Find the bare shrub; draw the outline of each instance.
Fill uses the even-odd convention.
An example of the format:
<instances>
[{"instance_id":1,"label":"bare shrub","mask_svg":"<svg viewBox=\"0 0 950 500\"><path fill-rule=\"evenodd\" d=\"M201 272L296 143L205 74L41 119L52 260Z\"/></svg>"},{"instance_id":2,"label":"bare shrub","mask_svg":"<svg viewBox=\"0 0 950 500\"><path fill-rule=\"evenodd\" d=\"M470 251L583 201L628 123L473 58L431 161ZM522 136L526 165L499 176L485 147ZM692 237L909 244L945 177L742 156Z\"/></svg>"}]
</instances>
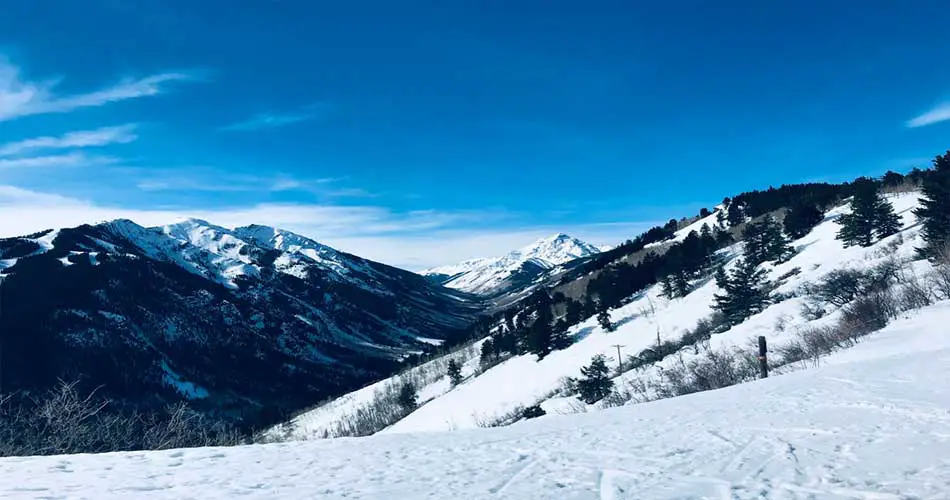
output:
<instances>
[{"instance_id":1,"label":"bare shrub","mask_svg":"<svg viewBox=\"0 0 950 500\"><path fill-rule=\"evenodd\" d=\"M169 406L162 412L145 413L119 407L109 400L98 395L98 388L84 395L77 388L77 382L61 382L54 388L41 396L12 398L0 407L0 456L64 454L138 450L152 450L204 446L224 446L240 444L246 441L236 429L226 422L192 410L185 402Z\"/></svg>"},{"instance_id":2,"label":"bare shrub","mask_svg":"<svg viewBox=\"0 0 950 500\"><path fill-rule=\"evenodd\" d=\"M840 348L854 346L855 338L851 337L835 327L806 328L796 333L796 338L787 344L779 346L775 349L780 359L779 364L787 364L802 361L811 361L816 364L820 358Z\"/></svg>"},{"instance_id":3,"label":"bare shrub","mask_svg":"<svg viewBox=\"0 0 950 500\"><path fill-rule=\"evenodd\" d=\"M871 293L856 300L842 311L842 316L837 327L848 337L854 339L884 328L891 319L896 318L900 311L894 295L888 290Z\"/></svg>"},{"instance_id":4,"label":"bare shrub","mask_svg":"<svg viewBox=\"0 0 950 500\"><path fill-rule=\"evenodd\" d=\"M927 282L933 289L939 299L944 300L950 299L950 244L946 244L938 253L934 259L934 268Z\"/></svg>"},{"instance_id":5,"label":"bare shrub","mask_svg":"<svg viewBox=\"0 0 950 500\"><path fill-rule=\"evenodd\" d=\"M829 272L816 284L806 287L806 291L821 303L831 304L837 307L843 307L861 296L878 291L888 290L899 279L901 267L897 261L889 259L868 270L850 269L839 269Z\"/></svg>"},{"instance_id":6,"label":"bare shrub","mask_svg":"<svg viewBox=\"0 0 950 500\"><path fill-rule=\"evenodd\" d=\"M821 303L813 299L806 299L802 304L800 310L803 318L809 321L817 320L825 316L827 312Z\"/></svg>"},{"instance_id":7,"label":"bare shrub","mask_svg":"<svg viewBox=\"0 0 950 500\"><path fill-rule=\"evenodd\" d=\"M898 303L898 307L900 311L908 311L922 308L930 305L934 302L935 294L933 290L925 284L915 275L903 273L900 279L902 286L897 297Z\"/></svg>"},{"instance_id":8,"label":"bare shrub","mask_svg":"<svg viewBox=\"0 0 950 500\"><path fill-rule=\"evenodd\" d=\"M710 350L698 359L686 362L680 357L678 364L660 370L660 379L656 387L656 394L661 398L671 397L725 387L756 379L758 371L756 358L749 353L736 349L724 349L718 351Z\"/></svg>"}]
</instances>

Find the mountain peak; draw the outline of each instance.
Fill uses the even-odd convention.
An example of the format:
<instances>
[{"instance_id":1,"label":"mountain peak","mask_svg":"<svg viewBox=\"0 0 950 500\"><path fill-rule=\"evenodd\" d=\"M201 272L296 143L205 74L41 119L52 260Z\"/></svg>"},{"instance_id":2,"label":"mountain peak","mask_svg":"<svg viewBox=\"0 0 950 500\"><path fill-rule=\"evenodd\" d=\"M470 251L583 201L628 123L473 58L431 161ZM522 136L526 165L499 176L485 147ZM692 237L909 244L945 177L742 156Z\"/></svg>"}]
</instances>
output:
<instances>
[{"instance_id":1,"label":"mountain peak","mask_svg":"<svg viewBox=\"0 0 950 500\"><path fill-rule=\"evenodd\" d=\"M520 249L513 251L502 257L478 259L472 259L453 265L437 267L424 272L422 274L440 277L440 282L449 287L473 293L490 294L514 285L512 280L519 280L523 282L543 272L574 260L599 253L599 249L595 246L564 233L561 232L542 238Z\"/></svg>"},{"instance_id":2,"label":"mountain peak","mask_svg":"<svg viewBox=\"0 0 950 500\"><path fill-rule=\"evenodd\" d=\"M551 265L559 265L580 258L599 253L599 249L593 245L564 233L558 233L539 240L511 254L521 259L539 259Z\"/></svg>"}]
</instances>

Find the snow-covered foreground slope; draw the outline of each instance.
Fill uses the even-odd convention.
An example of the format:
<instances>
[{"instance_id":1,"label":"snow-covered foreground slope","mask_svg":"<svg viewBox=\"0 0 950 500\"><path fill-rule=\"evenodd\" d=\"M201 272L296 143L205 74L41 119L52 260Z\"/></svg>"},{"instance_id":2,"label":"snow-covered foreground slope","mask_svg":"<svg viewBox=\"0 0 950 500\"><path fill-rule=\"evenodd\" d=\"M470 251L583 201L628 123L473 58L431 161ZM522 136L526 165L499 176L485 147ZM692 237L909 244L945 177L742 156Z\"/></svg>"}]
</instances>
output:
<instances>
[{"instance_id":1,"label":"snow-covered foreground slope","mask_svg":"<svg viewBox=\"0 0 950 500\"><path fill-rule=\"evenodd\" d=\"M503 428L440 433L400 434L227 448L0 459L0 498L344 498L381 499L456 498L661 499L706 498L859 499L948 498L950 483L950 385L950 339L944 328L950 321L950 304L942 303L895 322L852 349L833 354L822 367L699 394L581 415L549 416Z\"/></svg>"}]
</instances>

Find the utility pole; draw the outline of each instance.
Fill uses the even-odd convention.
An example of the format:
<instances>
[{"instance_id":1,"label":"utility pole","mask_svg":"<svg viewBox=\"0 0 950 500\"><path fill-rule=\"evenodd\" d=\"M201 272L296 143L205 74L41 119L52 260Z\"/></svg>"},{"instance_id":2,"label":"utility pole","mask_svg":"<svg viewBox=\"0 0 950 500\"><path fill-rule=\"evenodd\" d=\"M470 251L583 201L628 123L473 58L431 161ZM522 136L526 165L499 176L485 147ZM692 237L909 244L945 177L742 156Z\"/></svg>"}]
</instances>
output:
<instances>
[{"instance_id":1,"label":"utility pole","mask_svg":"<svg viewBox=\"0 0 950 500\"><path fill-rule=\"evenodd\" d=\"M622 362L621 351L621 347L625 347L623 346L625 345L615 344L611 346L617 348L618 358L618 374L623 372L622 371Z\"/></svg>"}]
</instances>

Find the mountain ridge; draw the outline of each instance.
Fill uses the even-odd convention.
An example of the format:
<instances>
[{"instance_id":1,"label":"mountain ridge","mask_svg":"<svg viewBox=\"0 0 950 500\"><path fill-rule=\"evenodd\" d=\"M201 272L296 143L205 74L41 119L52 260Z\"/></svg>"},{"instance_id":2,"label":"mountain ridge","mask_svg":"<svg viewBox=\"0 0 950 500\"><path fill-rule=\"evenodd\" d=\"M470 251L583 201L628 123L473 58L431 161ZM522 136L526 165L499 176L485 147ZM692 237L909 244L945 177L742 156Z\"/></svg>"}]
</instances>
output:
<instances>
[{"instance_id":1,"label":"mountain ridge","mask_svg":"<svg viewBox=\"0 0 950 500\"><path fill-rule=\"evenodd\" d=\"M341 252L292 232L261 225L230 229L195 218L156 227L144 227L124 218L96 224L49 230L26 236L0 239L0 271L4 278L0 292L6 314L0 316L0 340L4 345L4 391L37 391L81 373L84 385L103 386L105 394L123 403L147 409L186 399L204 411L229 413L241 425L254 427L323 399L387 375L398 368L403 359L461 339L483 306L469 295L440 286L420 275ZM43 363L29 363L38 352L44 352Z\"/></svg>"},{"instance_id":2,"label":"mountain ridge","mask_svg":"<svg viewBox=\"0 0 950 500\"><path fill-rule=\"evenodd\" d=\"M600 253L600 248L564 233L559 232L512 251L503 256L496 257L469 259L456 264L431 268L420 273L448 287L484 296L494 296L515 291L529 284L546 271L571 262Z\"/></svg>"}]
</instances>

